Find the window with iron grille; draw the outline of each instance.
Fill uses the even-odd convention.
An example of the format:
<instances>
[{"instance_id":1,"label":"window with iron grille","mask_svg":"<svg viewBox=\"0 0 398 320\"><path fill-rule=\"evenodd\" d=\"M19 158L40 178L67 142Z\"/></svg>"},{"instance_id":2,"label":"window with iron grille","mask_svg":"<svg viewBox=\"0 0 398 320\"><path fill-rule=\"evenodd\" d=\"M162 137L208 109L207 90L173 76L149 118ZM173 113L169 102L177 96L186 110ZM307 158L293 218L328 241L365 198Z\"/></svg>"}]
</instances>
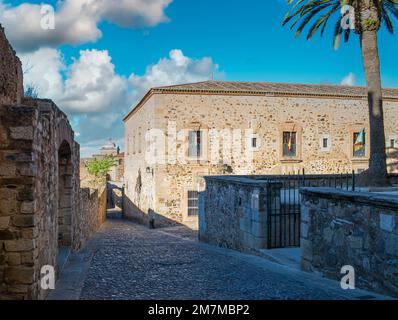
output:
<instances>
[{"instance_id":1,"label":"window with iron grille","mask_svg":"<svg viewBox=\"0 0 398 320\"><path fill-rule=\"evenodd\" d=\"M283 132L283 156L286 157L296 157L297 155L297 136L296 132Z\"/></svg>"},{"instance_id":2,"label":"window with iron grille","mask_svg":"<svg viewBox=\"0 0 398 320\"><path fill-rule=\"evenodd\" d=\"M188 215L189 217L198 216L199 210L198 206L199 198L199 192L197 191L188 191Z\"/></svg>"},{"instance_id":3,"label":"window with iron grille","mask_svg":"<svg viewBox=\"0 0 398 320\"><path fill-rule=\"evenodd\" d=\"M189 147L188 156L191 158L200 158L202 154L202 135L201 131L190 131L189 134Z\"/></svg>"}]
</instances>

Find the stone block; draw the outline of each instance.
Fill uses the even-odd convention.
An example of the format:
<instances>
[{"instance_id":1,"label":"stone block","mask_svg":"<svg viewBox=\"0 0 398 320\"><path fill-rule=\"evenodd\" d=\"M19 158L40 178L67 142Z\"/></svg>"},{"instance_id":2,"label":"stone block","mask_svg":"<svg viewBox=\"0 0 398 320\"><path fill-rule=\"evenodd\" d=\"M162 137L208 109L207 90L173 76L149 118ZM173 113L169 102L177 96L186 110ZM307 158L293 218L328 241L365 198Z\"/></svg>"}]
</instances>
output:
<instances>
[{"instance_id":1,"label":"stone block","mask_svg":"<svg viewBox=\"0 0 398 320\"><path fill-rule=\"evenodd\" d=\"M249 247L252 249L262 249L266 248L267 242L267 238L263 237L259 237L253 236L252 239L251 243Z\"/></svg>"},{"instance_id":2,"label":"stone block","mask_svg":"<svg viewBox=\"0 0 398 320\"><path fill-rule=\"evenodd\" d=\"M15 200L17 195L17 190L8 188L0 188L0 200ZM2 202L1 202L2 204L4 203Z\"/></svg>"},{"instance_id":3,"label":"stone block","mask_svg":"<svg viewBox=\"0 0 398 320\"><path fill-rule=\"evenodd\" d=\"M311 241L301 238L300 244L301 250L301 255L302 259L309 260L307 261L312 261L313 257L313 246Z\"/></svg>"},{"instance_id":4,"label":"stone block","mask_svg":"<svg viewBox=\"0 0 398 320\"><path fill-rule=\"evenodd\" d=\"M330 227L326 227L328 228L323 229L323 235L322 233L323 239L323 240L329 243L331 242L333 238L333 234L334 234L332 229Z\"/></svg>"},{"instance_id":5,"label":"stone block","mask_svg":"<svg viewBox=\"0 0 398 320\"><path fill-rule=\"evenodd\" d=\"M37 175L37 170L38 170L36 165L31 163L27 164L25 164L20 167L19 171L21 176L24 176L33 177Z\"/></svg>"},{"instance_id":6,"label":"stone block","mask_svg":"<svg viewBox=\"0 0 398 320\"><path fill-rule=\"evenodd\" d=\"M310 210L309 206L302 205L301 208L301 220L304 222L309 223L310 221L309 208Z\"/></svg>"},{"instance_id":7,"label":"stone block","mask_svg":"<svg viewBox=\"0 0 398 320\"><path fill-rule=\"evenodd\" d=\"M394 256L398 257L398 235L392 234L391 234L386 238L385 243L385 247L386 253ZM398 270L398 265L397 267L397 272Z\"/></svg>"},{"instance_id":8,"label":"stone block","mask_svg":"<svg viewBox=\"0 0 398 320\"><path fill-rule=\"evenodd\" d=\"M17 240L13 240L5 241L4 243L6 252L17 252L30 251L34 249L36 244L34 240L23 239L19 239Z\"/></svg>"},{"instance_id":9,"label":"stone block","mask_svg":"<svg viewBox=\"0 0 398 320\"><path fill-rule=\"evenodd\" d=\"M32 214L36 212L37 208L37 201L26 201L22 203L21 208L21 213L26 214Z\"/></svg>"},{"instance_id":10,"label":"stone block","mask_svg":"<svg viewBox=\"0 0 398 320\"><path fill-rule=\"evenodd\" d=\"M250 211L251 213L251 218L252 220L257 222L266 223L267 219L267 212L265 211Z\"/></svg>"},{"instance_id":11,"label":"stone block","mask_svg":"<svg viewBox=\"0 0 398 320\"><path fill-rule=\"evenodd\" d=\"M9 286L9 292L14 293L27 294L29 290L30 286L28 285L17 285L13 284L15 285Z\"/></svg>"},{"instance_id":12,"label":"stone block","mask_svg":"<svg viewBox=\"0 0 398 320\"><path fill-rule=\"evenodd\" d=\"M21 235L23 239L36 239L38 236L39 235L38 228L34 227L35 228L25 228L21 230Z\"/></svg>"},{"instance_id":13,"label":"stone block","mask_svg":"<svg viewBox=\"0 0 398 320\"><path fill-rule=\"evenodd\" d=\"M10 163L5 162L1 163L0 164L0 176L15 176L16 172L16 166L14 163Z\"/></svg>"},{"instance_id":14,"label":"stone block","mask_svg":"<svg viewBox=\"0 0 398 320\"><path fill-rule=\"evenodd\" d=\"M355 249L359 249L363 248L363 239L359 237L350 237L349 242L349 244L350 248Z\"/></svg>"},{"instance_id":15,"label":"stone block","mask_svg":"<svg viewBox=\"0 0 398 320\"><path fill-rule=\"evenodd\" d=\"M301 263L300 264L301 270L306 272L310 272L312 271L312 267L311 262L305 259L301 259Z\"/></svg>"},{"instance_id":16,"label":"stone block","mask_svg":"<svg viewBox=\"0 0 398 320\"><path fill-rule=\"evenodd\" d=\"M266 237L267 233L267 227L265 224L253 221L252 220L251 227L251 233L254 237L261 238Z\"/></svg>"},{"instance_id":17,"label":"stone block","mask_svg":"<svg viewBox=\"0 0 398 320\"><path fill-rule=\"evenodd\" d=\"M8 199L1 199L0 212L0 216L10 216L18 213L18 210L17 203L15 200L15 199L10 198Z\"/></svg>"},{"instance_id":18,"label":"stone block","mask_svg":"<svg viewBox=\"0 0 398 320\"><path fill-rule=\"evenodd\" d=\"M251 229L251 221L249 219L241 218L240 221L240 230L242 230L242 231L250 233Z\"/></svg>"},{"instance_id":19,"label":"stone block","mask_svg":"<svg viewBox=\"0 0 398 320\"><path fill-rule=\"evenodd\" d=\"M5 273L4 277L7 284L33 284L35 281L35 276L34 267L8 267L6 268L5 269Z\"/></svg>"},{"instance_id":20,"label":"stone block","mask_svg":"<svg viewBox=\"0 0 398 320\"><path fill-rule=\"evenodd\" d=\"M21 257L20 253L8 253L7 256L7 261L9 266L16 266L21 265Z\"/></svg>"},{"instance_id":21,"label":"stone block","mask_svg":"<svg viewBox=\"0 0 398 320\"><path fill-rule=\"evenodd\" d=\"M34 136L34 130L32 126L28 126L24 127L11 127L10 130L10 135L12 139L19 140L33 140Z\"/></svg>"},{"instance_id":22,"label":"stone block","mask_svg":"<svg viewBox=\"0 0 398 320\"><path fill-rule=\"evenodd\" d=\"M385 230L383 231L393 232L395 228L395 216L381 213L383 214L380 214L380 229Z\"/></svg>"},{"instance_id":23,"label":"stone block","mask_svg":"<svg viewBox=\"0 0 398 320\"><path fill-rule=\"evenodd\" d=\"M10 217L8 216L4 217L0 216L0 230L3 229L4 229L8 228L10 221Z\"/></svg>"},{"instance_id":24,"label":"stone block","mask_svg":"<svg viewBox=\"0 0 398 320\"><path fill-rule=\"evenodd\" d=\"M14 226L19 227L31 227L35 226L35 215L17 215L12 218L12 222Z\"/></svg>"},{"instance_id":25,"label":"stone block","mask_svg":"<svg viewBox=\"0 0 398 320\"><path fill-rule=\"evenodd\" d=\"M300 233L302 238L308 238L308 224L304 222L301 222L300 229Z\"/></svg>"},{"instance_id":26,"label":"stone block","mask_svg":"<svg viewBox=\"0 0 398 320\"><path fill-rule=\"evenodd\" d=\"M12 240L17 238L18 237L18 233L16 231L12 231L5 229L7 230L0 230L0 240L4 241L5 240Z\"/></svg>"},{"instance_id":27,"label":"stone block","mask_svg":"<svg viewBox=\"0 0 398 320\"><path fill-rule=\"evenodd\" d=\"M21 252L21 263L24 264L29 264L33 265L35 260L37 256L37 250L33 250L35 251Z\"/></svg>"}]
</instances>

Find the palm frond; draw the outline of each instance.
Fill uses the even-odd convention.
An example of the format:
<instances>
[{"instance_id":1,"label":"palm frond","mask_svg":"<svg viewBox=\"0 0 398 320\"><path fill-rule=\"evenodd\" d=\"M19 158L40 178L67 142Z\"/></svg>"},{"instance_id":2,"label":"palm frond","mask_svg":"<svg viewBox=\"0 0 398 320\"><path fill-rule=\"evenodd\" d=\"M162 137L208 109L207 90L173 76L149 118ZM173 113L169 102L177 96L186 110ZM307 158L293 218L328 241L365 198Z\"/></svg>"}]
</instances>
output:
<instances>
[{"instance_id":1,"label":"palm frond","mask_svg":"<svg viewBox=\"0 0 398 320\"><path fill-rule=\"evenodd\" d=\"M284 18L282 24L285 25L291 22L290 29L296 29L295 33L296 37L300 36L305 27L311 23L307 36L307 40L310 40L319 30L322 37L329 22L334 14L340 13L340 9L347 5L355 6L355 15L358 22L361 14L358 8L361 0L286 0L292 6ZM398 0L378 0L376 5L378 10L381 23L385 26L390 33L395 33L393 17L398 20ZM339 15L334 28L333 39L333 44L334 48L338 47L343 35L345 42L349 41L352 30L341 27L341 16ZM360 25L358 24L356 30L356 32L360 32Z\"/></svg>"}]
</instances>

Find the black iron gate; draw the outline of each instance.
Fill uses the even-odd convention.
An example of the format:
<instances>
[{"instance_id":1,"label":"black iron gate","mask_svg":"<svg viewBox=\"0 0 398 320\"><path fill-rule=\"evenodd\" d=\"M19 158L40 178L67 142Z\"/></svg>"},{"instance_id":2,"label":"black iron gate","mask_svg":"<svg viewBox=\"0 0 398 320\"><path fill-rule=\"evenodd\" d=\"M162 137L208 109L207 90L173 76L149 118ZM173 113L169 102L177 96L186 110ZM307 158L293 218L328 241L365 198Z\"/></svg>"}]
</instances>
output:
<instances>
[{"instance_id":1,"label":"black iron gate","mask_svg":"<svg viewBox=\"0 0 398 320\"><path fill-rule=\"evenodd\" d=\"M268 188L267 201L268 220L267 224L268 230L267 248L271 249L275 248L300 247L300 226L301 222L300 205L300 196L299 189L303 187L330 187L351 190L355 190L355 174L323 175L307 175L303 172L302 174L298 174L279 176L273 176L261 177L261 179L265 179L270 182L281 183L275 188Z\"/></svg>"}]
</instances>

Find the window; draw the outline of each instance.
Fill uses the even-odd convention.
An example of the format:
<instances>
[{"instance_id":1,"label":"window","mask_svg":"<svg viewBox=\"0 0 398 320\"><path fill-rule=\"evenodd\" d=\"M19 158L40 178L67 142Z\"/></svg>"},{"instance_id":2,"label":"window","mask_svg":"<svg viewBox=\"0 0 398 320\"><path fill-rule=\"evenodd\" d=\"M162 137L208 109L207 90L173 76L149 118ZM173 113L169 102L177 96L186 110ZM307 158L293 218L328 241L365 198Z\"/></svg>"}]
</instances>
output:
<instances>
[{"instance_id":1,"label":"window","mask_svg":"<svg viewBox=\"0 0 398 320\"><path fill-rule=\"evenodd\" d=\"M191 158L200 158L202 154L202 132L200 131L190 131L189 134L189 145L188 156Z\"/></svg>"},{"instance_id":2,"label":"window","mask_svg":"<svg viewBox=\"0 0 398 320\"><path fill-rule=\"evenodd\" d=\"M356 157L365 157L365 147L366 143L365 138L365 134L364 130L359 131L361 132L354 132L353 141L354 141L353 148L353 156Z\"/></svg>"},{"instance_id":3,"label":"window","mask_svg":"<svg viewBox=\"0 0 398 320\"><path fill-rule=\"evenodd\" d=\"M132 144L132 153L135 154L136 152L136 141L135 130L133 131Z\"/></svg>"},{"instance_id":4,"label":"window","mask_svg":"<svg viewBox=\"0 0 398 320\"><path fill-rule=\"evenodd\" d=\"M130 142L131 139L129 134L127 137L127 149L126 147L127 150L126 151L128 156L130 153L130 147L131 149Z\"/></svg>"},{"instance_id":5,"label":"window","mask_svg":"<svg viewBox=\"0 0 398 320\"><path fill-rule=\"evenodd\" d=\"M188 191L188 216L191 217L198 216L199 210L198 204L199 200L199 192L197 191Z\"/></svg>"},{"instance_id":6,"label":"window","mask_svg":"<svg viewBox=\"0 0 398 320\"><path fill-rule=\"evenodd\" d=\"M142 139L141 132L141 128L139 128L138 139L138 153L141 153L142 151Z\"/></svg>"},{"instance_id":7,"label":"window","mask_svg":"<svg viewBox=\"0 0 398 320\"><path fill-rule=\"evenodd\" d=\"M261 140L259 135L257 134L252 134L249 136L248 143L248 149L252 151L259 151L261 147Z\"/></svg>"},{"instance_id":8,"label":"window","mask_svg":"<svg viewBox=\"0 0 398 320\"><path fill-rule=\"evenodd\" d=\"M321 135L320 140L320 148L321 152L330 152L331 148L331 140L329 135Z\"/></svg>"},{"instance_id":9,"label":"window","mask_svg":"<svg viewBox=\"0 0 398 320\"><path fill-rule=\"evenodd\" d=\"M257 137L253 137L252 140L252 148L255 149L257 148L257 142L258 138Z\"/></svg>"},{"instance_id":10,"label":"window","mask_svg":"<svg viewBox=\"0 0 398 320\"><path fill-rule=\"evenodd\" d=\"M390 148L395 148L395 139L390 139Z\"/></svg>"},{"instance_id":11,"label":"window","mask_svg":"<svg viewBox=\"0 0 398 320\"><path fill-rule=\"evenodd\" d=\"M283 132L283 156L286 157L296 157L297 155L297 133L295 132Z\"/></svg>"}]
</instances>

